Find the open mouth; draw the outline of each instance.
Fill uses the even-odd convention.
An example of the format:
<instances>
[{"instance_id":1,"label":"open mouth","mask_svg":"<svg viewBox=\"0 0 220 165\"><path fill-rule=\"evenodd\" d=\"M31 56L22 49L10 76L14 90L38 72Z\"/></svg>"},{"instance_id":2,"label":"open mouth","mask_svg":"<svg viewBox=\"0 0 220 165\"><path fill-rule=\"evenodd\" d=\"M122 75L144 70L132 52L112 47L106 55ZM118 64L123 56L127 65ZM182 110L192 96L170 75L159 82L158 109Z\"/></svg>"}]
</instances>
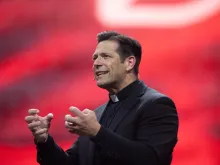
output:
<instances>
[{"instance_id":1,"label":"open mouth","mask_svg":"<svg viewBox=\"0 0 220 165\"><path fill-rule=\"evenodd\" d=\"M103 75L108 73L108 71L99 71L101 72L96 72L96 76L98 76Z\"/></svg>"}]
</instances>

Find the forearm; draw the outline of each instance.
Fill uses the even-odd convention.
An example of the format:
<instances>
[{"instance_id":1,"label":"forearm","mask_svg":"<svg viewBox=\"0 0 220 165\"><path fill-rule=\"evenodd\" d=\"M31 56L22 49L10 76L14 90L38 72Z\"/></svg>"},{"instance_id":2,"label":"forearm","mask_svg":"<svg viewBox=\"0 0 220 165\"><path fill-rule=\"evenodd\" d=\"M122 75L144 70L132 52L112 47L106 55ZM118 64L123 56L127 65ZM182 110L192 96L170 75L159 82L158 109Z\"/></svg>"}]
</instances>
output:
<instances>
[{"instance_id":1,"label":"forearm","mask_svg":"<svg viewBox=\"0 0 220 165\"><path fill-rule=\"evenodd\" d=\"M65 165L69 165L69 164L73 165L74 159L77 159L73 157L75 156L73 155L69 155L68 152L66 152L56 144L51 136L50 135L45 143L40 143L36 145L37 147L37 162L41 165L52 165L50 164L56 165L61 164ZM72 162L69 160L73 160Z\"/></svg>"}]
</instances>

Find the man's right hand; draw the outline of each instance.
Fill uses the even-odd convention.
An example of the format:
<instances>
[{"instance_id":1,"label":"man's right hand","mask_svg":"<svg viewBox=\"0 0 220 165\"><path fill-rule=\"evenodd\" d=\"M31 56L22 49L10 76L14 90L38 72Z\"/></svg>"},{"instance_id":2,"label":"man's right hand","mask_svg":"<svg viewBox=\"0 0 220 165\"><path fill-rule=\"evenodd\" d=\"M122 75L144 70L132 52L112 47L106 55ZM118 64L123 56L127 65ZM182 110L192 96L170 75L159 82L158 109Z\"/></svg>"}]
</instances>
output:
<instances>
[{"instance_id":1,"label":"man's right hand","mask_svg":"<svg viewBox=\"0 0 220 165\"><path fill-rule=\"evenodd\" d=\"M28 123L28 127L32 133L35 138L35 139L38 143L42 143L46 142L46 141L48 137L48 132L50 125L50 123L53 117L53 114L51 113L43 117L39 116L38 113L41 112L37 109L29 109L28 112L29 115L25 117L25 121Z\"/></svg>"}]
</instances>

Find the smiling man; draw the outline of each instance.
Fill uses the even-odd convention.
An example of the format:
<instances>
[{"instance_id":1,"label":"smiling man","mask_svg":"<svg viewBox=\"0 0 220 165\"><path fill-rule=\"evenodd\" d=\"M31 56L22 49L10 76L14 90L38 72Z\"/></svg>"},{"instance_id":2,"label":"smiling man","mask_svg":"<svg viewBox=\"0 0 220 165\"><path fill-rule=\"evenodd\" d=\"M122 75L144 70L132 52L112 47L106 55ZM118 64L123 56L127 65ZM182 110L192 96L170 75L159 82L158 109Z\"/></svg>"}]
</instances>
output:
<instances>
[{"instance_id":1,"label":"smiling man","mask_svg":"<svg viewBox=\"0 0 220 165\"><path fill-rule=\"evenodd\" d=\"M116 32L103 32L98 34L97 39L98 43L95 51L93 55L93 66L95 79L98 87L105 89L109 92L109 101L96 109L95 111L87 109L81 111L75 107L70 107L70 111L75 114L75 117L68 115L65 116L65 122L67 130L71 133L81 135L69 150L63 151L54 141L52 137L48 133L49 128L53 115L49 113L46 117L39 116L39 110L35 109L28 110L29 115L25 119L34 136L37 149L37 161L42 165L145 165L170 165L171 163L173 150L177 142L178 122L178 118L175 105L171 99L146 85L138 79L139 70L138 70L141 59L142 51L140 43L136 40Z\"/></svg>"},{"instance_id":2,"label":"smiling man","mask_svg":"<svg viewBox=\"0 0 220 165\"><path fill-rule=\"evenodd\" d=\"M96 81L98 86L105 89L109 91L110 94L115 94L117 93L129 84L136 80L137 80L138 71L138 67L140 63L141 55L141 48L140 44L136 41L128 38L122 35L117 35L117 33L112 32L105 32L98 35L98 44L95 52L93 56L94 66L93 65Z\"/></svg>"}]
</instances>

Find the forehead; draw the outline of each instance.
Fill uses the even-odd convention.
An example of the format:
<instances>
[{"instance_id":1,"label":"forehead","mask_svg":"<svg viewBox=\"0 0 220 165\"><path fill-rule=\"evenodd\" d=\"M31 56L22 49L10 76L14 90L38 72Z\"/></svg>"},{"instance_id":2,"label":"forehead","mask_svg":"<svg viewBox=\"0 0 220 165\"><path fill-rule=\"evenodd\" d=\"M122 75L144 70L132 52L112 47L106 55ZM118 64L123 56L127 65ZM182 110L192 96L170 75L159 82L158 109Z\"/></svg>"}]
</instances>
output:
<instances>
[{"instance_id":1,"label":"forehead","mask_svg":"<svg viewBox=\"0 0 220 165\"><path fill-rule=\"evenodd\" d=\"M99 43L98 43L94 54L107 53L112 53L116 52L116 49L117 51L119 45L118 44L116 41L112 41L106 40L107 41L103 41Z\"/></svg>"}]
</instances>

